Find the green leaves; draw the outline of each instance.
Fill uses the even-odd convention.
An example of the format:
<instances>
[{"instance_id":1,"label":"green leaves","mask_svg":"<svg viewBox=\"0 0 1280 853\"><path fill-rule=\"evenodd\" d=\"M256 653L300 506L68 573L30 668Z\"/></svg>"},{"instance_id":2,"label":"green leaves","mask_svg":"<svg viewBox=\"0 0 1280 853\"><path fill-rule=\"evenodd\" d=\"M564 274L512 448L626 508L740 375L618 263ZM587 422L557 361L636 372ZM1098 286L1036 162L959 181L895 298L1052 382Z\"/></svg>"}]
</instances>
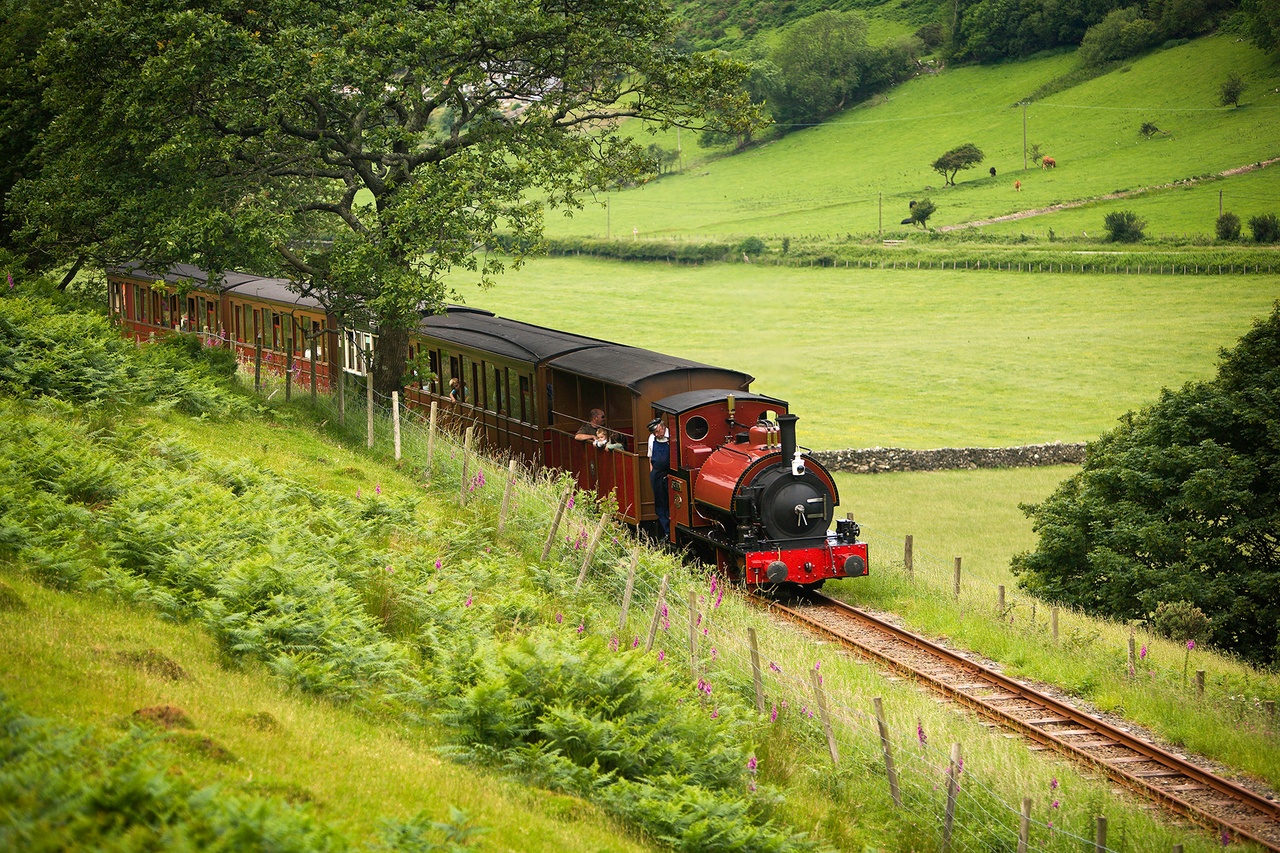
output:
<instances>
[{"instance_id":1,"label":"green leaves","mask_svg":"<svg viewBox=\"0 0 1280 853\"><path fill-rule=\"evenodd\" d=\"M1153 406L1126 417L1122 425L1090 445L1083 472L1068 480L1047 501L1026 509L1040 538L1036 551L1015 558L1014 567L1024 586L1050 599L1121 619L1142 618L1167 603L1188 602L1212 618L1210 642L1262 665L1276 660L1280 605L1280 405L1280 310L1279 306L1224 355L1217 379L1166 392Z\"/></svg>"}]
</instances>

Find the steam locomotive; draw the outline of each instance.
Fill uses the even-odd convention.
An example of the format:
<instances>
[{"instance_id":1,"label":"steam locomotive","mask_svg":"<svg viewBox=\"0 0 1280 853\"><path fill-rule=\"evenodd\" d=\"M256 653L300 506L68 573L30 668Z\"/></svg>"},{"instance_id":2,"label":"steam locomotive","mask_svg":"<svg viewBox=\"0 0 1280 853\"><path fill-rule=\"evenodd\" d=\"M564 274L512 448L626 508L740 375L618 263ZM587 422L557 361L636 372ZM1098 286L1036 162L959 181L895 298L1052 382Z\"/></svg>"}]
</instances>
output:
<instances>
[{"instance_id":1,"label":"steam locomotive","mask_svg":"<svg viewBox=\"0 0 1280 853\"><path fill-rule=\"evenodd\" d=\"M507 452L531 465L569 471L580 487L614 503L620 520L653 533L659 516L650 482L646 427L655 417L667 425L671 458L668 484L669 541L715 562L720 571L751 586L818 585L829 579L866 576L868 551L852 518L840 519L830 531L839 494L830 473L796 444L796 418L783 400L750 392L750 375L660 353L511 320L480 310L455 305L440 315L424 316L409 343L409 357L421 378L403 390L407 405L425 408L436 402L453 428L473 427L480 442L493 452ZM341 377L366 374L365 357L376 331L345 328L322 305L293 291L287 281L227 272L215 286L198 267L179 266L160 274L129 266L108 273L111 312L126 333L140 340L179 328L199 332L208 345L230 347L247 360L261 346L265 366L326 391ZM608 442L582 441L579 434L596 410L603 414Z\"/></svg>"}]
</instances>

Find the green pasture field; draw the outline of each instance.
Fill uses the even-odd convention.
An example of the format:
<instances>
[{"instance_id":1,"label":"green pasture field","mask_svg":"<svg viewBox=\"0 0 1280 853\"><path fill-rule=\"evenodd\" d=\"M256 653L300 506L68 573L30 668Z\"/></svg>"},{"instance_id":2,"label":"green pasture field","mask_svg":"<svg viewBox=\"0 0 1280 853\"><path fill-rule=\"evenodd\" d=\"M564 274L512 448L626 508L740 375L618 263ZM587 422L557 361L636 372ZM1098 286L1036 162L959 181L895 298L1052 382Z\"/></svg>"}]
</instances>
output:
<instances>
[{"instance_id":1,"label":"green pasture field","mask_svg":"<svg viewBox=\"0 0 1280 853\"><path fill-rule=\"evenodd\" d=\"M931 226L955 224L1207 175L1280 156L1276 127L1280 125L1280 68L1261 51L1229 35L1219 35L1151 53L1103 76L1033 102L1026 110L1027 139L1059 162L1056 170L1023 169L1023 110L1015 106L1041 87L1078 67L1071 52L1012 64L958 67L918 77L819 126L801 130L738 155L696 164L688 161L684 172L609 196L609 211L593 205L569 218L550 212L547 235L620 236L636 232L642 237L829 235L876 233L880 225L880 193L886 230L901 231L909 200L930 196L938 207ZM959 174L956 187L947 187L929 165L944 151L973 141L987 156L981 167ZM1241 108L1218 107L1218 85L1234 70L1249 86ZM1170 133L1145 141L1137 131L1148 120ZM1187 224L1153 225L1153 234L1190 230ZM1212 218L1203 220L1195 230L1212 234ZM687 153L697 148L687 135L682 141Z\"/></svg>"},{"instance_id":2,"label":"green pasture field","mask_svg":"<svg viewBox=\"0 0 1280 853\"><path fill-rule=\"evenodd\" d=\"M1155 399L1161 389L1213 376L1219 349L1230 346L1280 297L1280 276L1188 277L803 268L718 264L702 266L627 263L580 258L538 259L504 275L490 291L456 284L468 303L514 319L643 347L746 372L757 377L752 389L785 398L799 416L800 443L815 448L998 446L1091 439L1115 425L1118 417Z\"/></svg>"},{"instance_id":3,"label":"green pasture field","mask_svg":"<svg viewBox=\"0 0 1280 853\"><path fill-rule=\"evenodd\" d=\"M1021 219L981 226L982 233L1013 236L1024 234L1042 241L1047 240L1051 229L1060 237L1073 239L1105 237L1104 219L1109 212L1130 209L1146 220L1146 237L1176 241L1197 237L1214 237L1221 193L1222 211L1235 213L1241 220L1243 244L1252 239L1248 226L1248 218L1268 213L1280 214L1280 163L1271 167L1228 177L1147 192L1133 197L1093 201L1082 206L1045 213ZM1272 252L1272 261L1280 267L1280 253ZM1174 140L1152 140L1157 146ZM1265 257L1259 257L1263 264L1269 263Z\"/></svg>"}]
</instances>

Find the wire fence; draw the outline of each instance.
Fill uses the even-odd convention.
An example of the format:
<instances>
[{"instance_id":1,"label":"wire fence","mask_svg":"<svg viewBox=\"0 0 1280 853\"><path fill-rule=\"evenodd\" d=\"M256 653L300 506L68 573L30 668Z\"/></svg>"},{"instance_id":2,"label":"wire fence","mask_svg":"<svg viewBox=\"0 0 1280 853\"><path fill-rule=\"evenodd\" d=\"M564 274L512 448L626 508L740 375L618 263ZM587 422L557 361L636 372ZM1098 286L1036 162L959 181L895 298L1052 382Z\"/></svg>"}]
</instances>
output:
<instances>
[{"instance_id":1,"label":"wire fence","mask_svg":"<svg viewBox=\"0 0 1280 853\"><path fill-rule=\"evenodd\" d=\"M881 700L856 691L848 656L821 661L821 647L793 632L778 631L771 616L745 607L723 608L724 598L739 595L720 578L689 569L662 548L630 535L590 493L579 490L568 474L528 468L504 455L489 455L474 437L431 425L431 413L403 407L399 400L365 392L345 394L343 411L334 395L316 395L313 412L322 427L370 449L370 454L400 466L463 506L496 518L496 534L529 553L542 553L542 564L577 572L576 588L586 585L593 594L618 603L618 620L578 627L606 637L614 648L642 648L672 667L682 668L715 713L715 698L726 691L771 720L792 726L798 740L831 765L827 771L834 782L878 766L892 782L904 813L933 816L940 850L1121 850L1107 845L1107 818L1096 815L1093 837L1076 834L1063 825L1057 801L1032 814L1030 797L1011 804L1001 786L966 764L959 743L941 748L917 720L914 730L897 713L878 713ZM949 583L954 606L1007 619L1013 600L1003 597L1003 609L992 607L992 583L969 578L956 588L957 569L948 577L945 560L916 549L899 564L887 559L881 571L898 572L929 596L946 597ZM266 375L260 392L265 399L278 398L285 380L279 375ZM890 552L889 541L871 530L872 544ZM252 389L252 367L238 381ZM1035 608L1034 602L1021 598L1015 605ZM888 781L882 795L894 796ZM872 679L871 691L885 687Z\"/></svg>"}]
</instances>

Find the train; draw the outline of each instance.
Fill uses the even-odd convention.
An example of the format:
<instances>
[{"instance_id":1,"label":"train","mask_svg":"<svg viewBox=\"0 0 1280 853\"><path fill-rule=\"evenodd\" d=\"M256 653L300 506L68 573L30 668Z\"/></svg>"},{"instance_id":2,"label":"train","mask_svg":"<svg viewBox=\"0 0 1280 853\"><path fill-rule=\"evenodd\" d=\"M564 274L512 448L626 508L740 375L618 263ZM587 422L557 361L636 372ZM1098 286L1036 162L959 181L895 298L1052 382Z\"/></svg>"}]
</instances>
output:
<instances>
[{"instance_id":1,"label":"train","mask_svg":"<svg viewBox=\"0 0 1280 853\"><path fill-rule=\"evenodd\" d=\"M714 564L723 575L753 588L818 587L828 580L867 576L869 551L852 516L834 519L840 496L833 476L797 442L797 418L785 400L751 391L752 375L662 353L522 322L467 306L449 306L444 313L424 315L410 339L408 357L419 373L402 393L407 406L425 410L434 403L452 429L470 428L487 451L516 457L530 467L568 471L580 489L596 494L627 525ZM327 392L346 376L365 377L375 330L346 328L315 299L300 296L288 281L228 272L214 286L197 267L177 265L156 274L137 264L108 270L109 311L124 333L140 341L181 330L201 335L208 346L230 347L246 362L261 349L266 369L292 373L301 386ZM657 504L649 470L649 435L666 432L669 456L664 505Z\"/></svg>"}]
</instances>

